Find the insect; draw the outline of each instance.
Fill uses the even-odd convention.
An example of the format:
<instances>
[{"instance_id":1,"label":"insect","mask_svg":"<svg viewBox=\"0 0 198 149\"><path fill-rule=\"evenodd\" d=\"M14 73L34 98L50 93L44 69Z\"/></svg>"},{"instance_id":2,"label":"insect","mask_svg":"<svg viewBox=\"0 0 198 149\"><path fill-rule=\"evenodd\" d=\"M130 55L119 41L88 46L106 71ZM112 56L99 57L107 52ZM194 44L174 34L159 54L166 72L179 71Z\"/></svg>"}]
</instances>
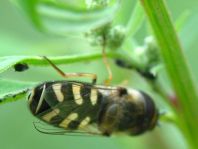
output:
<instances>
[{"instance_id":1,"label":"insect","mask_svg":"<svg viewBox=\"0 0 198 149\"><path fill-rule=\"evenodd\" d=\"M158 118L158 111L152 99L147 94L143 92L138 90L121 87L116 87L96 85L96 81L97 77L93 74L84 73L78 73L66 74L59 69L56 65L51 62L48 58L44 57L51 65L54 69L58 71L63 77L88 77L92 78L92 83L83 82L77 81L65 81L67 80L45 82L35 87L30 93L28 97L29 108L32 114L41 120L49 124L62 129L63 131L58 134L62 134L68 132L77 132L82 133L99 135L108 136L115 133L125 133L129 135L136 135L144 133L145 131L152 130L156 125Z\"/></svg>"},{"instance_id":2,"label":"insect","mask_svg":"<svg viewBox=\"0 0 198 149\"><path fill-rule=\"evenodd\" d=\"M27 64L23 63L17 63L19 64L15 64L14 67L15 71L21 72L27 70L29 68Z\"/></svg>"}]
</instances>

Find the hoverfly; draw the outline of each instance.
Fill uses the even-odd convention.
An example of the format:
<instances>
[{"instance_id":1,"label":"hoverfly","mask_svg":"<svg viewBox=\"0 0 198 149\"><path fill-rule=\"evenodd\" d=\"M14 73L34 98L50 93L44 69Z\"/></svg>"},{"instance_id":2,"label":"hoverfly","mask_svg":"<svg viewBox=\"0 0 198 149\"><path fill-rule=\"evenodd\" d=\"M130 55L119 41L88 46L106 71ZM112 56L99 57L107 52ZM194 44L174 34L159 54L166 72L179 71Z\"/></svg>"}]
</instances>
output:
<instances>
[{"instance_id":1,"label":"hoverfly","mask_svg":"<svg viewBox=\"0 0 198 149\"><path fill-rule=\"evenodd\" d=\"M147 94L143 92L138 90L121 87L117 87L105 86L96 85L96 80L97 78L95 74L82 73L78 73L66 74L59 69L56 65L51 62L48 58L44 57L54 69L58 71L63 77L92 77L92 83L89 83L77 81L55 81L45 82L35 87L30 93L28 97L29 107L32 114L41 120L49 124L59 128L63 129L62 133L67 132L77 132L107 136L109 136L114 133L124 132L129 135L136 135L141 134L148 130L152 130L156 125L158 118L158 111L152 99Z\"/></svg>"}]
</instances>

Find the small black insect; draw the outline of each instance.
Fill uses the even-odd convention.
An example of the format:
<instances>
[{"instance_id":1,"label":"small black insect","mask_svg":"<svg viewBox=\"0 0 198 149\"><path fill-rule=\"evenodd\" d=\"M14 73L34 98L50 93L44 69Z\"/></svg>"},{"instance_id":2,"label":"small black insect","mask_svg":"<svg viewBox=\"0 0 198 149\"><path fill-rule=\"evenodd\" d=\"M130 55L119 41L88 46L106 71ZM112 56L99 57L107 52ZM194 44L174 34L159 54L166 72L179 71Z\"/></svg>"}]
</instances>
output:
<instances>
[{"instance_id":1,"label":"small black insect","mask_svg":"<svg viewBox=\"0 0 198 149\"><path fill-rule=\"evenodd\" d=\"M19 64L15 64L14 67L15 71L21 72L27 70L29 68L27 64L23 63L17 63Z\"/></svg>"}]
</instances>

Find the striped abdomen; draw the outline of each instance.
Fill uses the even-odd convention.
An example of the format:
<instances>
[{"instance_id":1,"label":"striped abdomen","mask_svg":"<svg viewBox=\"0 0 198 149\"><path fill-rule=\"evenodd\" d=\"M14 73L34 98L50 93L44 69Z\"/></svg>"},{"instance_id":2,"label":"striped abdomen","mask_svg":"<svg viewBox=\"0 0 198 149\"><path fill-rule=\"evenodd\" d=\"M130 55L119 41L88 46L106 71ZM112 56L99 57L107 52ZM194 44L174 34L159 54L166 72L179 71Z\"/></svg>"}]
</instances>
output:
<instances>
[{"instance_id":1,"label":"striped abdomen","mask_svg":"<svg viewBox=\"0 0 198 149\"><path fill-rule=\"evenodd\" d=\"M64 128L69 129L76 129L97 121L97 112L99 109L102 96L95 87L89 84L82 83L70 81L57 81L55 82L47 82L39 85L33 89L28 98L30 111L31 111L33 115L46 122L55 126Z\"/></svg>"}]
</instances>

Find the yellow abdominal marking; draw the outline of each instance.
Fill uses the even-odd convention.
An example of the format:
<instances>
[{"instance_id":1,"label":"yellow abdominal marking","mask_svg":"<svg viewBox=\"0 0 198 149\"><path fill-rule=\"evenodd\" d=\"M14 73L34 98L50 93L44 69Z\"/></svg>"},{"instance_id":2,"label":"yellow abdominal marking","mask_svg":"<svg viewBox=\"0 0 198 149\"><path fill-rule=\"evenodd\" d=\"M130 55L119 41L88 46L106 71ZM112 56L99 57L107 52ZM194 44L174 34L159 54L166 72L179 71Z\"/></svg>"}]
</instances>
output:
<instances>
[{"instance_id":1,"label":"yellow abdominal marking","mask_svg":"<svg viewBox=\"0 0 198 149\"><path fill-rule=\"evenodd\" d=\"M48 122L50 122L51 119L60 113L60 110L58 109L54 109L54 110L50 112L43 116L42 115L42 119Z\"/></svg>"},{"instance_id":2,"label":"yellow abdominal marking","mask_svg":"<svg viewBox=\"0 0 198 149\"><path fill-rule=\"evenodd\" d=\"M72 88L74 99L76 103L76 104L81 105L83 102L83 100L80 93L81 86L74 84L73 83Z\"/></svg>"},{"instance_id":3,"label":"yellow abdominal marking","mask_svg":"<svg viewBox=\"0 0 198 149\"><path fill-rule=\"evenodd\" d=\"M78 118L78 114L77 113L73 113L69 115L59 124L60 127L67 128L67 127L71 121L73 121L77 119Z\"/></svg>"},{"instance_id":4,"label":"yellow abdominal marking","mask_svg":"<svg viewBox=\"0 0 198 149\"><path fill-rule=\"evenodd\" d=\"M97 90L95 89L91 89L91 93L90 98L92 105L95 105L97 102L97 97L98 99L97 94Z\"/></svg>"},{"instance_id":5,"label":"yellow abdominal marking","mask_svg":"<svg viewBox=\"0 0 198 149\"><path fill-rule=\"evenodd\" d=\"M81 128L85 127L90 121L91 120L90 117L85 117L81 122L79 126L77 127Z\"/></svg>"},{"instance_id":6,"label":"yellow abdominal marking","mask_svg":"<svg viewBox=\"0 0 198 149\"><path fill-rule=\"evenodd\" d=\"M58 101L61 102L63 102L64 98L64 96L62 92L61 93L61 89L62 85L60 84L54 84L52 87L54 92L56 96Z\"/></svg>"}]
</instances>

